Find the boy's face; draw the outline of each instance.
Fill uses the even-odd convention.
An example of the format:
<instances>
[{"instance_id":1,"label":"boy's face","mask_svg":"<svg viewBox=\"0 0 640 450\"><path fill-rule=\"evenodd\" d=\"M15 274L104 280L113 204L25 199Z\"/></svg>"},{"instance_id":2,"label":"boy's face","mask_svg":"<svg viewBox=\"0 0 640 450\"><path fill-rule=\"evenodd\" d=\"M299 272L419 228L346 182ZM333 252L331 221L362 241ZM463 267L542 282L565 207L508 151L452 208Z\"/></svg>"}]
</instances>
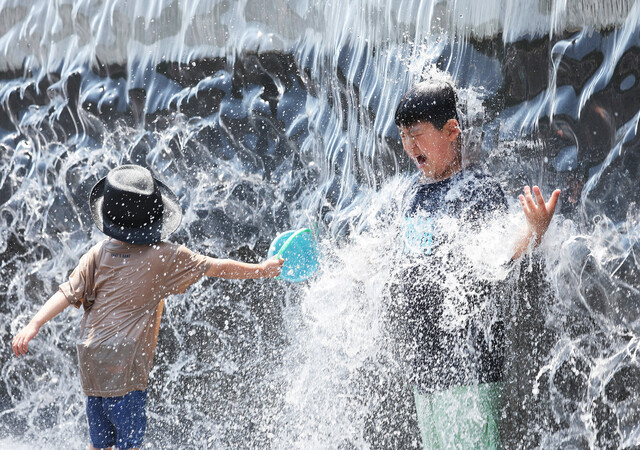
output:
<instances>
[{"instance_id":1,"label":"boy's face","mask_svg":"<svg viewBox=\"0 0 640 450\"><path fill-rule=\"evenodd\" d=\"M445 125L442 130L438 129L432 124L428 122L419 122L406 127L399 128L404 150L409 157L413 160L417 167L427 178L437 181L448 178L460 170L461 159L456 140L460 133L457 120L451 118Z\"/></svg>"}]
</instances>

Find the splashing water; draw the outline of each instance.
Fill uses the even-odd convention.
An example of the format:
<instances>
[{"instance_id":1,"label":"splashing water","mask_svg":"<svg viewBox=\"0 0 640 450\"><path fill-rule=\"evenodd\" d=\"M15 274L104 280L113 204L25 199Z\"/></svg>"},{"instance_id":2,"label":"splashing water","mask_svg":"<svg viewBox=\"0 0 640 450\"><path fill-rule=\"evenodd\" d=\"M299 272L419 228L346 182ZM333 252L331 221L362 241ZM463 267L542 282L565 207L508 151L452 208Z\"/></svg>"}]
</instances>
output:
<instances>
[{"instance_id":1,"label":"splashing water","mask_svg":"<svg viewBox=\"0 0 640 450\"><path fill-rule=\"evenodd\" d=\"M627 448L640 445L640 364L637 357L640 310L638 178L640 166L640 5L637 1L441 2L423 0L166 2L15 2L0 5L0 76L0 333L5 344L0 351L0 447L84 448L88 435L74 346L81 313L70 308L43 328L23 359L11 356L9 341L65 278L84 251L103 237L92 225L86 200L93 184L117 164L136 163L150 167L180 197L185 219L172 239L207 255L257 261L265 256L272 237L284 230L313 225L323 249L323 268L315 279L297 286L266 280L236 282L210 279L167 301L149 388L147 446L165 448L413 448L421 445L409 385L391 342L389 316L400 259L400 205L413 168L402 152L392 113L409 85L442 69L459 87L467 160L494 174L511 200L509 215L452 247L486 278L506 284L501 306L506 315L507 356L500 432L505 448ZM564 189L559 210L537 255L510 269L502 267L523 220L515 200L523 184ZM453 325L459 312L453 295L450 305Z\"/></svg>"}]
</instances>

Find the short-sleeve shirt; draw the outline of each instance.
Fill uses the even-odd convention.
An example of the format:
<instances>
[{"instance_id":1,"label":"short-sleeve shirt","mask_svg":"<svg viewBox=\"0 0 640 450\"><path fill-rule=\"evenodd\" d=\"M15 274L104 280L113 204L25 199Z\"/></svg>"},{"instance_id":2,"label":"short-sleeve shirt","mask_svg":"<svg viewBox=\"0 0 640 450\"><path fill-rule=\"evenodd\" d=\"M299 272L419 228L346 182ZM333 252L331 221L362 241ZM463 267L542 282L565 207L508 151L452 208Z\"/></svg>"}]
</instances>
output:
<instances>
[{"instance_id":1,"label":"short-sleeve shirt","mask_svg":"<svg viewBox=\"0 0 640 450\"><path fill-rule=\"evenodd\" d=\"M496 381L500 380L503 355L503 325L501 319L487 325L483 309L492 293L492 287L476 278L474 270L454 245L465 245L464 234L477 232L493 215L507 212L507 203L501 186L489 176L477 170L464 170L447 179L428 184L416 179L407 192L404 203L404 253L407 264L401 275L401 286L405 302L402 314L404 344L407 358L412 364L415 380L419 388L426 391L446 389L451 386Z\"/></svg>"},{"instance_id":2,"label":"short-sleeve shirt","mask_svg":"<svg viewBox=\"0 0 640 450\"><path fill-rule=\"evenodd\" d=\"M78 309L81 304L85 310L77 345L80 375L84 393L89 396L113 397L124 395L132 391L146 389L155 351L163 305L162 301L168 295L182 293L205 274L210 265L208 257L193 252L181 245L165 242L149 245L131 245L107 238L93 247L83 256L67 282L60 285L60 289L70 303Z\"/></svg>"}]
</instances>

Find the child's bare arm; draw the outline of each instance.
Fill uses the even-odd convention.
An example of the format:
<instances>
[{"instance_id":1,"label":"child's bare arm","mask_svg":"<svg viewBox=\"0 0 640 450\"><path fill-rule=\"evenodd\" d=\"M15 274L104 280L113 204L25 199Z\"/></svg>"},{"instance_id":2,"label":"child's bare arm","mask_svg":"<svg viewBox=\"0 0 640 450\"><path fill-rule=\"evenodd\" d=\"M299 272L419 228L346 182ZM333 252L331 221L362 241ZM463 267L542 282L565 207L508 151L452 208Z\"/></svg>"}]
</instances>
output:
<instances>
[{"instance_id":1,"label":"child's bare arm","mask_svg":"<svg viewBox=\"0 0 640 450\"><path fill-rule=\"evenodd\" d=\"M14 338L12 342L12 348L16 356L24 355L28 349L28 343L35 337L42 325L43 325L65 309L71 305L61 291L57 291L41 308L32 319L29 324L24 327Z\"/></svg>"},{"instance_id":2,"label":"child's bare arm","mask_svg":"<svg viewBox=\"0 0 640 450\"><path fill-rule=\"evenodd\" d=\"M545 202L544 198L538 186L533 186L533 193L535 196L535 202L529 186L524 186L524 195L519 196L527 221L527 227L522 234L516 243L512 259L517 259L526 251L533 239L534 245L538 245L546 232L552 219L561 190L555 190L551 195L548 202Z\"/></svg>"},{"instance_id":3,"label":"child's bare arm","mask_svg":"<svg viewBox=\"0 0 640 450\"><path fill-rule=\"evenodd\" d=\"M257 264L246 263L228 259L217 259L211 258L211 265L206 275L212 277L218 277L230 279L241 279L272 278L280 274L284 260L280 258L271 258L266 260L261 263Z\"/></svg>"}]
</instances>

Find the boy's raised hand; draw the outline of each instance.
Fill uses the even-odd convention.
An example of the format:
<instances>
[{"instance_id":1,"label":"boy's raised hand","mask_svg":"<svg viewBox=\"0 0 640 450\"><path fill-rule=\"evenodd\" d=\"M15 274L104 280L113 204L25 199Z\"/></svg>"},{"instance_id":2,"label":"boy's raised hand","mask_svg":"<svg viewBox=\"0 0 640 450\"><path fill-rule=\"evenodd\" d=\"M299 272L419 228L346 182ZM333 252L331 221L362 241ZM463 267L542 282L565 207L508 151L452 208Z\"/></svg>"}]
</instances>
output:
<instances>
[{"instance_id":1,"label":"boy's raised hand","mask_svg":"<svg viewBox=\"0 0 640 450\"><path fill-rule=\"evenodd\" d=\"M555 190L551 195L548 202L545 202L544 198L538 186L533 186L533 194L535 198L532 195L532 189L528 186L524 186L524 195L519 196L527 221L527 227L515 243L512 260L517 259L528 250L533 240L534 245L538 245L548 228L554 213L561 190Z\"/></svg>"},{"instance_id":2,"label":"boy's raised hand","mask_svg":"<svg viewBox=\"0 0 640 450\"><path fill-rule=\"evenodd\" d=\"M540 241L547 230L554 213L561 190L557 189L551 194L548 202L545 201L539 186L533 186L533 197L530 186L524 186L524 195L520 195L519 199L521 203L529 226L530 232L535 236L536 242Z\"/></svg>"}]
</instances>

